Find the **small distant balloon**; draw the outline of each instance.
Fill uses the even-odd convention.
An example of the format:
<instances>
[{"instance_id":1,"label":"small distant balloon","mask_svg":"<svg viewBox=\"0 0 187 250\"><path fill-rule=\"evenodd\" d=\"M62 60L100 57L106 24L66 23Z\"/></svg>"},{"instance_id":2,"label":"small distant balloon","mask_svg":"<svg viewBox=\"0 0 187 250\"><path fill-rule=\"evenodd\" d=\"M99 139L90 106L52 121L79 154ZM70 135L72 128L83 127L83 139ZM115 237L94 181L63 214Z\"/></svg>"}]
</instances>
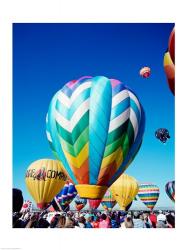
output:
<instances>
[{"instance_id":1,"label":"small distant balloon","mask_svg":"<svg viewBox=\"0 0 187 250\"><path fill-rule=\"evenodd\" d=\"M84 208L87 203L87 199L83 198L81 198L78 194L75 198L75 203L76 205L75 206L78 211L79 211L83 208Z\"/></svg>"},{"instance_id":2,"label":"small distant balloon","mask_svg":"<svg viewBox=\"0 0 187 250\"><path fill-rule=\"evenodd\" d=\"M141 68L141 69L139 73L140 73L140 77L141 76L144 78L149 78L151 73L151 69L148 67L145 67Z\"/></svg>"},{"instance_id":3,"label":"small distant balloon","mask_svg":"<svg viewBox=\"0 0 187 250\"><path fill-rule=\"evenodd\" d=\"M112 210L114 206L115 206L117 202L116 201L113 197L111 191L108 189L105 194L103 198L101 203L104 209L107 210Z\"/></svg>"},{"instance_id":4,"label":"small distant balloon","mask_svg":"<svg viewBox=\"0 0 187 250\"><path fill-rule=\"evenodd\" d=\"M143 183L139 185L139 188L138 195L140 199L147 207L148 208L151 210L153 210L153 209L156 204L159 197L160 191L159 192L159 187L155 185L150 183L151 184L147 183Z\"/></svg>"},{"instance_id":5,"label":"small distant balloon","mask_svg":"<svg viewBox=\"0 0 187 250\"><path fill-rule=\"evenodd\" d=\"M160 128L156 130L155 133L155 137L161 141L162 143L166 143L168 139L170 139L169 131L165 128Z\"/></svg>"}]
</instances>

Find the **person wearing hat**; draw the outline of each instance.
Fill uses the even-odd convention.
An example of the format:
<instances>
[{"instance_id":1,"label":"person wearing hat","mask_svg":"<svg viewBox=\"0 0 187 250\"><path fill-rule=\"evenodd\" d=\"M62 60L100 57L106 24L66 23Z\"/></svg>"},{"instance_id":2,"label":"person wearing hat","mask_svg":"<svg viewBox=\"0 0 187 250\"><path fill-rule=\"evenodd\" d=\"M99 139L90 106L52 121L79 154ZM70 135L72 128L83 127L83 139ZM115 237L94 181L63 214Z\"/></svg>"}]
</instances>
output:
<instances>
[{"instance_id":1,"label":"person wearing hat","mask_svg":"<svg viewBox=\"0 0 187 250\"><path fill-rule=\"evenodd\" d=\"M156 228L167 228L166 219L166 215L163 214L162 211L159 211L159 215L157 217L157 221Z\"/></svg>"},{"instance_id":2,"label":"person wearing hat","mask_svg":"<svg viewBox=\"0 0 187 250\"><path fill-rule=\"evenodd\" d=\"M166 215L161 212L163 211L159 211L159 215L157 217L157 221L166 221Z\"/></svg>"}]
</instances>

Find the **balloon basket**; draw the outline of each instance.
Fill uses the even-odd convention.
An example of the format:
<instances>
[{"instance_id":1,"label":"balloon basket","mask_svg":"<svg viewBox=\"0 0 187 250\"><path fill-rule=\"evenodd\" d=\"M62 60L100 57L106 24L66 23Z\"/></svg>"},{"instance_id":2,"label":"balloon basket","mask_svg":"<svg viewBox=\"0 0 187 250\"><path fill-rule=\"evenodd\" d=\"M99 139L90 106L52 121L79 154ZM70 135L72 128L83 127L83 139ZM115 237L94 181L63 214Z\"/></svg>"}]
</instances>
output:
<instances>
[{"instance_id":1,"label":"balloon basket","mask_svg":"<svg viewBox=\"0 0 187 250\"><path fill-rule=\"evenodd\" d=\"M37 203L37 207L42 210L44 210L47 206L49 203L47 202L48 203L44 202L40 202L42 203Z\"/></svg>"},{"instance_id":2,"label":"balloon basket","mask_svg":"<svg viewBox=\"0 0 187 250\"><path fill-rule=\"evenodd\" d=\"M82 198L91 199L102 199L104 195L108 188L107 186L92 185L84 184L79 184L74 186L76 187L76 188L80 197Z\"/></svg>"}]
</instances>

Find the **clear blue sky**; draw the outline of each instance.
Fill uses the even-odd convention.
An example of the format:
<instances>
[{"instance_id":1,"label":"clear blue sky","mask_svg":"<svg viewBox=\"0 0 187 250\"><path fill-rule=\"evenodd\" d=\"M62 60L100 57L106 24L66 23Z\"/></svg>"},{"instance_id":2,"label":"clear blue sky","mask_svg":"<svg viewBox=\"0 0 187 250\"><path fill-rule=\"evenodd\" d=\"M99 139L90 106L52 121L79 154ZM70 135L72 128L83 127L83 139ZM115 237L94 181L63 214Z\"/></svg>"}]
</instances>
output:
<instances>
[{"instance_id":1,"label":"clear blue sky","mask_svg":"<svg viewBox=\"0 0 187 250\"><path fill-rule=\"evenodd\" d=\"M24 178L25 172L30 163L41 158L54 158L48 144L45 133L45 117L52 96L68 81L86 75L96 76L100 75L121 80L129 86L138 96L145 110L146 116L146 126L143 144L138 154L126 173L133 176L140 182L152 182L160 187L160 196L157 206L174 206L165 193L165 185L167 181L175 179L174 166L174 98L168 87L163 67L163 55L167 48L168 38L174 24L13 24L13 30L13 186L22 189L25 199L31 199L25 185ZM165 146L155 138L154 133L156 129L162 127L169 128L171 138ZM139 76L139 71L142 66L150 66L152 76L148 79L144 79ZM142 203L137 201L134 206L138 206Z\"/></svg>"}]
</instances>

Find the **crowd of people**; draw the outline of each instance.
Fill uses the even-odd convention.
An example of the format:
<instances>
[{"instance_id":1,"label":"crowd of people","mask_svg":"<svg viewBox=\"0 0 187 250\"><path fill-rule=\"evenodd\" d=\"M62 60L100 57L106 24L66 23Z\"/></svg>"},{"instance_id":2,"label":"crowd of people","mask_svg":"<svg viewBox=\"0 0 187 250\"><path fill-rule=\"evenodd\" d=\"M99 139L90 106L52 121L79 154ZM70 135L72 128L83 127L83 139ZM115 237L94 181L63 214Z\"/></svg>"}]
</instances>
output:
<instances>
[{"instance_id":1,"label":"crowd of people","mask_svg":"<svg viewBox=\"0 0 187 250\"><path fill-rule=\"evenodd\" d=\"M78 212L77 211L59 212L50 212L44 211L40 213L38 212L30 213L32 212L23 212L25 213L18 212L13 213L13 228L175 228L175 213L171 211L158 211L154 212L140 211L131 211L127 212L121 211L99 211L87 210Z\"/></svg>"},{"instance_id":2,"label":"crowd of people","mask_svg":"<svg viewBox=\"0 0 187 250\"><path fill-rule=\"evenodd\" d=\"M23 202L23 198L21 190L13 189L13 220L12 224L13 228L175 228L175 212L171 211L154 211L150 212L146 211L121 211L117 210L109 211L92 210L70 211L72 210L66 212L62 211L55 211L51 212L47 209L39 212L37 211L30 211L33 209L26 210L22 210Z\"/></svg>"}]
</instances>

